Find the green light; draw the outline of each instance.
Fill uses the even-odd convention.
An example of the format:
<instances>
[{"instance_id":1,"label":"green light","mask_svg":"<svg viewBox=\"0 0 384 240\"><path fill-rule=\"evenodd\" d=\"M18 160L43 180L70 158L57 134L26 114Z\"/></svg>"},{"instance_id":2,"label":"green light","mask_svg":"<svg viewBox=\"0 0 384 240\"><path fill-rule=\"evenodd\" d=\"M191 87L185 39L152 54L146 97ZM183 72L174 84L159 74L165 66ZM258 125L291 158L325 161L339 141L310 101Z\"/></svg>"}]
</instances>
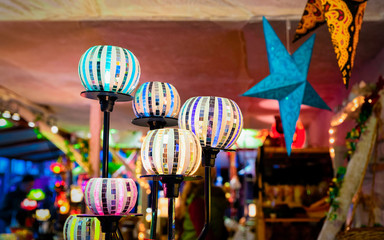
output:
<instances>
[{"instance_id":1,"label":"green light","mask_svg":"<svg viewBox=\"0 0 384 240\"><path fill-rule=\"evenodd\" d=\"M41 201L41 200L45 199L45 193L40 189L33 189L28 193L27 198L31 200Z\"/></svg>"},{"instance_id":2,"label":"green light","mask_svg":"<svg viewBox=\"0 0 384 240\"><path fill-rule=\"evenodd\" d=\"M263 145L263 143L262 136L259 136L260 130L250 129L243 129L240 136L239 137L234 148L246 148L255 149Z\"/></svg>"},{"instance_id":3,"label":"green light","mask_svg":"<svg viewBox=\"0 0 384 240\"><path fill-rule=\"evenodd\" d=\"M0 118L0 127L1 129L8 128L12 127L13 125L13 123L12 122L7 120L8 119Z\"/></svg>"}]
</instances>

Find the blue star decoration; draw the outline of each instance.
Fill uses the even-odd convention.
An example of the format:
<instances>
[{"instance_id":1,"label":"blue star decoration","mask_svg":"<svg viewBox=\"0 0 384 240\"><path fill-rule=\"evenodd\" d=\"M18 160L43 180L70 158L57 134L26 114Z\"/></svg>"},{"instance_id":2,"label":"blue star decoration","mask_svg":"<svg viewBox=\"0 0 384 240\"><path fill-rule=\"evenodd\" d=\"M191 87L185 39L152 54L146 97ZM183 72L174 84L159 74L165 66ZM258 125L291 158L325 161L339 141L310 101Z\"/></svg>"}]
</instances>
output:
<instances>
[{"instance_id":1,"label":"blue star decoration","mask_svg":"<svg viewBox=\"0 0 384 240\"><path fill-rule=\"evenodd\" d=\"M270 75L265 78L242 95L245 96L269 99L275 99L279 101L279 106L287 152L290 156L292 143L296 127L296 123L299 116L301 104L323 109L331 110L327 105L320 97L307 80L307 75L311 58L315 35L313 35L291 55L288 52L276 34L267 20L263 16L263 27L269 64Z\"/></svg>"}]
</instances>

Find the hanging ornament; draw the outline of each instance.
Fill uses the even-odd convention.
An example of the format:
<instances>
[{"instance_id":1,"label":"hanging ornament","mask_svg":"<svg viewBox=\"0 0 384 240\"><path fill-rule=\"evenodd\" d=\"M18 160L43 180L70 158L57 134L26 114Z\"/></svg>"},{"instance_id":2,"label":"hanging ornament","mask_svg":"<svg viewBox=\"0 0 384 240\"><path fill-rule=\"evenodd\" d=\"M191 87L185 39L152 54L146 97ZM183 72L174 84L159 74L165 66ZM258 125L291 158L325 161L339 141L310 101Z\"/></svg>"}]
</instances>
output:
<instances>
[{"instance_id":1,"label":"hanging ornament","mask_svg":"<svg viewBox=\"0 0 384 240\"><path fill-rule=\"evenodd\" d=\"M296 30L296 34L293 41L296 41L326 22L331 36L332 42L342 76L344 85L348 88L349 81L354 63L354 58L356 53L356 49L359 38L359 34L363 20L363 17L366 6L366 0L308 0L301 20Z\"/></svg>"},{"instance_id":2,"label":"hanging ornament","mask_svg":"<svg viewBox=\"0 0 384 240\"><path fill-rule=\"evenodd\" d=\"M270 71L270 75L261 81L243 94L243 96L255 97L269 99L275 99L279 101L279 106L286 145L288 155L290 155L292 142L296 127L296 123L299 116L301 104L303 104L317 108L331 110L320 97L307 80L307 75L311 58L315 37L314 35L310 38L291 55L288 52L276 34L267 20L263 17L263 26Z\"/></svg>"}]
</instances>

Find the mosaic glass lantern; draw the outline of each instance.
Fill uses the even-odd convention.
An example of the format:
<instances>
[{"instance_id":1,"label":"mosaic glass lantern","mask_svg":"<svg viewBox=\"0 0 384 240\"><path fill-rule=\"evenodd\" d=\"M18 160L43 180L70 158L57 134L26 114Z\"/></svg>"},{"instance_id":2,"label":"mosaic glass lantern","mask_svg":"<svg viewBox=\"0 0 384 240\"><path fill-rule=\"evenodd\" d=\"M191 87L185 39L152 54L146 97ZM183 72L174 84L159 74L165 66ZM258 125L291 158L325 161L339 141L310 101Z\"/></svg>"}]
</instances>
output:
<instances>
[{"instance_id":1,"label":"mosaic glass lantern","mask_svg":"<svg viewBox=\"0 0 384 240\"><path fill-rule=\"evenodd\" d=\"M87 184L85 191L85 200L86 204L91 211L96 215L126 215L132 210L136 203L137 197L138 192L135 183L132 179L116 178L91 178Z\"/></svg>"},{"instance_id":2,"label":"mosaic glass lantern","mask_svg":"<svg viewBox=\"0 0 384 240\"><path fill-rule=\"evenodd\" d=\"M160 129L149 131L144 141L141 150L143 165L146 170L149 174L168 174L191 175L198 169L201 163L201 146L196 136L191 131L183 129Z\"/></svg>"},{"instance_id":3,"label":"mosaic glass lantern","mask_svg":"<svg viewBox=\"0 0 384 240\"><path fill-rule=\"evenodd\" d=\"M139 87L136 92L133 103L133 108L134 112L137 117L170 117L174 118L178 115L180 107L180 98L178 93L175 87L169 83L157 82L146 82Z\"/></svg>"},{"instance_id":4,"label":"mosaic glass lantern","mask_svg":"<svg viewBox=\"0 0 384 240\"><path fill-rule=\"evenodd\" d=\"M86 91L111 92L125 94L129 95L137 86L140 76L140 66L138 61L134 54L128 50L120 47L104 45L100 45L89 48L80 58L78 70L81 81Z\"/></svg>"},{"instance_id":5,"label":"mosaic glass lantern","mask_svg":"<svg viewBox=\"0 0 384 240\"><path fill-rule=\"evenodd\" d=\"M179 128L191 130L199 139L202 147L206 147L222 149L228 149L234 144L240 135L243 124L242 114L237 104L230 99L218 97L207 96L205 97L193 97L187 100L182 107L179 116Z\"/></svg>"},{"instance_id":6,"label":"mosaic glass lantern","mask_svg":"<svg viewBox=\"0 0 384 240\"><path fill-rule=\"evenodd\" d=\"M101 226L99 220L96 218L78 217L75 215L70 215L65 222L64 226L63 231L64 240L99 240L103 239L102 237Z\"/></svg>"}]
</instances>

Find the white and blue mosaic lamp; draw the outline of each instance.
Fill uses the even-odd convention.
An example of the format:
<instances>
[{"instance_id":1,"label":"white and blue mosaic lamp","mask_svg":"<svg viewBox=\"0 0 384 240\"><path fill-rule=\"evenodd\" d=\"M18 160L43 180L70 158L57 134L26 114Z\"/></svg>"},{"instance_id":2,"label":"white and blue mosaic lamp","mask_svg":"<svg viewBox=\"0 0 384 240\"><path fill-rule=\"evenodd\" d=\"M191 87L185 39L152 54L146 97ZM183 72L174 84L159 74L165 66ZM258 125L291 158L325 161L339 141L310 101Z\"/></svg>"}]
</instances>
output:
<instances>
[{"instance_id":1,"label":"white and blue mosaic lamp","mask_svg":"<svg viewBox=\"0 0 384 240\"><path fill-rule=\"evenodd\" d=\"M120 94L130 95L134 90L138 84L140 76L140 66L138 61L134 54L128 50L120 47L105 45L101 45L97 46L94 46L88 49L81 57L79 64L78 71L82 84L87 92L108 92Z\"/></svg>"},{"instance_id":2,"label":"white and blue mosaic lamp","mask_svg":"<svg viewBox=\"0 0 384 240\"><path fill-rule=\"evenodd\" d=\"M149 126L151 130L177 125L177 118L180 108L180 98L178 93L175 87L169 83L159 82L146 82L141 85L137 90L133 100L133 108L136 118L132 120L133 124L141 126Z\"/></svg>"},{"instance_id":3,"label":"white and blue mosaic lamp","mask_svg":"<svg viewBox=\"0 0 384 240\"><path fill-rule=\"evenodd\" d=\"M179 188L182 181L196 180L200 177L190 176L195 173L200 166L201 162L201 146L196 136L191 131L184 129L158 129L156 130L149 131L143 142L141 149L142 162L144 167L149 174L156 174L152 175L142 176L142 177L160 181L163 183L164 195L168 200L168 239L175 239L175 198L177 198L179 194Z\"/></svg>"},{"instance_id":4,"label":"white and blue mosaic lamp","mask_svg":"<svg viewBox=\"0 0 384 240\"><path fill-rule=\"evenodd\" d=\"M233 101L227 98L208 96L202 97L192 97L185 102L181 109L178 120L179 128L190 130L197 136L203 149L202 152L203 157L202 164L205 168L204 195L205 193L205 224L203 229L198 238L199 239L205 239L211 223L211 180L211 168L215 166L215 159L220 150L226 150L235 144L242 130L243 124L243 119L241 111L237 104Z\"/></svg>"},{"instance_id":5,"label":"white and blue mosaic lamp","mask_svg":"<svg viewBox=\"0 0 384 240\"><path fill-rule=\"evenodd\" d=\"M155 130L149 131L143 142L141 149L141 157L145 170L150 174L154 174L158 175L162 174L185 175L183 176L193 175L199 167L201 163L201 147L197 138L191 131L183 129L159 129Z\"/></svg>"}]
</instances>

